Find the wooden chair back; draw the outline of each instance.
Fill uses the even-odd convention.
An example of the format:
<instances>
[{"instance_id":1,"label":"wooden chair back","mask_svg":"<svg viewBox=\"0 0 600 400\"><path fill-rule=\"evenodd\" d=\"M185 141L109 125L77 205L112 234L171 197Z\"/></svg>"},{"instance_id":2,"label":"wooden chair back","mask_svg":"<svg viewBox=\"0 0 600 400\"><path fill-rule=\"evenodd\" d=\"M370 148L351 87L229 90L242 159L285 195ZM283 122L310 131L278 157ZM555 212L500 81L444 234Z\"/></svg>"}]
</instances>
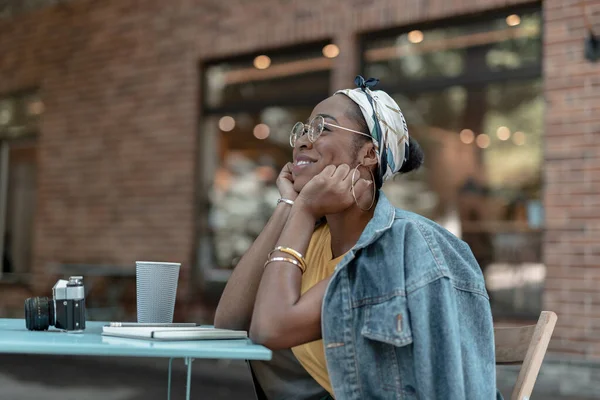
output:
<instances>
[{"instance_id":1,"label":"wooden chair back","mask_svg":"<svg viewBox=\"0 0 600 400\"><path fill-rule=\"evenodd\" d=\"M506 365L521 364L520 371L511 396L511 400L528 400L532 392L557 320L557 315L550 311L542 311L536 325L513 327L500 327L494 329L496 361L497 365Z\"/></svg>"}]
</instances>

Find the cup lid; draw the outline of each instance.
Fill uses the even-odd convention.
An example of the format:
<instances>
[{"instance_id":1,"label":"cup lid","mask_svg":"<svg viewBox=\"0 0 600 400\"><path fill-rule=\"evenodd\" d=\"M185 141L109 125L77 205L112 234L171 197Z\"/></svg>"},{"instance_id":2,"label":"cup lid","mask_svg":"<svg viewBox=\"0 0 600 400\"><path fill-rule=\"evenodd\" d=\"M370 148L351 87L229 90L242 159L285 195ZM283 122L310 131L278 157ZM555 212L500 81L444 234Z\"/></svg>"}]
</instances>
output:
<instances>
[{"instance_id":1,"label":"cup lid","mask_svg":"<svg viewBox=\"0 0 600 400\"><path fill-rule=\"evenodd\" d=\"M136 266L137 264L156 265L176 266L180 266L182 264L180 263L169 262L151 261L136 261Z\"/></svg>"}]
</instances>

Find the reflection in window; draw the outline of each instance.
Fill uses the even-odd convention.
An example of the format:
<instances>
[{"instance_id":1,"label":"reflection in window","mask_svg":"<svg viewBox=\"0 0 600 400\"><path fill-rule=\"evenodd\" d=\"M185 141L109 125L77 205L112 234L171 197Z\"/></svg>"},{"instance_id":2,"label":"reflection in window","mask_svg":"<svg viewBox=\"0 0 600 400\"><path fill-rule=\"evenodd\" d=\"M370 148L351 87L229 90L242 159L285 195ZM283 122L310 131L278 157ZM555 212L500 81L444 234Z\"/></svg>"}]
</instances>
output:
<instances>
[{"instance_id":1,"label":"reflection in window","mask_svg":"<svg viewBox=\"0 0 600 400\"><path fill-rule=\"evenodd\" d=\"M506 36L502 40L498 40L491 44L486 50L486 63L489 69L493 71L498 71L502 69L517 69L538 63L542 44L540 39L541 29L541 15L538 11L533 13L526 13L521 15L513 14L505 19L497 19L493 22L497 32L505 32Z\"/></svg>"},{"instance_id":2,"label":"reflection in window","mask_svg":"<svg viewBox=\"0 0 600 400\"><path fill-rule=\"evenodd\" d=\"M451 28L431 30L425 32L417 31L411 31L387 38L382 38L376 41L368 43L365 52L365 58L369 63L368 67L374 76L378 76L386 85L398 83L405 79L422 79L440 76L454 77L463 74L466 53L464 49L458 48L440 48L438 43L443 40L459 37L460 30ZM415 32L421 32L418 38L423 40L414 40Z\"/></svg>"},{"instance_id":3,"label":"reflection in window","mask_svg":"<svg viewBox=\"0 0 600 400\"><path fill-rule=\"evenodd\" d=\"M445 28L415 30L382 36L372 35L366 39L364 50L365 75L380 78L383 86L396 100L405 114L411 133L421 144L425 152L425 164L422 170L404 177L398 177L385 185L384 190L396 206L417 212L439 222L469 244L485 274L495 316L509 316L538 317L541 303L541 292L545 271L541 256L541 241L543 214L541 199L541 184L543 113L544 105L541 80L541 18L539 10L517 12Z\"/></svg>"},{"instance_id":4,"label":"reflection in window","mask_svg":"<svg viewBox=\"0 0 600 400\"><path fill-rule=\"evenodd\" d=\"M200 220L200 264L207 281L224 281L258 235L272 214L279 196L275 181L282 167L292 159L292 149L289 144L289 133L294 123L308 119L315 104L329 95L329 77L332 60L340 52L327 43L290 49L272 54L261 54L205 65L204 116L200 133L202 144L201 148L200 193L206 194Z\"/></svg>"},{"instance_id":5,"label":"reflection in window","mask_svg":"<svg viewBox=\"0 0 600 400\"><path fill-rule=\"evenodd\" d=\"M204 167L202 173L208 184L208 196L210 207L208 211L208 226L214 251L215 264L220 268L229 269L233 268L263 228L274 210L279 194L275 181L283 165L291 160L292 149L289 144L289 133L294 123L307 118L313 109L306 107L287 108L279 107L270 107L256 114L240 113L224 116L209 116L204 123L203 135L205 142Z\"/></svg>"},{"instance_id":6,"label":"reflection in window","mask_svg":"<svg viewBox=\"0 0 600 400\"><path fill-rule=\"evenodd\" d=\"M33 135L37 133L41 116L44 110L44 106L37 92L28 92L10 96L4 98L0 98L0 139L13 139Z\"/></svg>"},{"instance_id":7,"label":"reflection in window","mask_svg":"<svg viewBox=\"0 0 600 400\"><path fill-rule=\"evenodd\" d=\"M408 78L413 81L437 78L454 78L487 71L496 72L503 70L514 70L527 67L537 67L540 61L541 49L541 13L537 11L521 13L517 24L511 26L504 16L493 19L480 19L476 22L453 27L440 28L417 31L401 32L395 35L381 36L366 41L363 55L369 75L378 76L386 87L406 83ZM414 39L414 32L419 32L418 40Z\"/></svg>"},{"instance_id":8,"label":"reflection in window","mask_svg":"<svg viewBox=\"0 0 600 400\"><path fill-rule=\"evenodd\" d=\"M40 120L44 110L44 106L37 92L27 92L0 98L0 237L0 254L2 254L2 268L0 272L0 278L5 279L29 272L31 266L33 238L34 214L36 195L36 186L37 164L36 159L37 149L35 136L38 132Z\"/></svg>"},{"instance_id":9,"label":"reflection in window","mask_svg":"<svg viewBox=\"0 0 600 400\"><path fill-rule=\"evenodd\" d=\"M324 46L319 45L288 50L280 54L264 55L259 55L255 57L242 57L218 63L208 64L205 69L205 77L206 89L204 93L206 110L216 111L222 108L231 108L246 109L253 104L260 104L261 107L278 104L282 101L287 104L292 103L304 103L308 100L322 99L326 97L329 91L329 72L333 63L332 59L324 56L323 51ZM260 57L267 57L268 63Z\"/></svg>"}]
</instances>

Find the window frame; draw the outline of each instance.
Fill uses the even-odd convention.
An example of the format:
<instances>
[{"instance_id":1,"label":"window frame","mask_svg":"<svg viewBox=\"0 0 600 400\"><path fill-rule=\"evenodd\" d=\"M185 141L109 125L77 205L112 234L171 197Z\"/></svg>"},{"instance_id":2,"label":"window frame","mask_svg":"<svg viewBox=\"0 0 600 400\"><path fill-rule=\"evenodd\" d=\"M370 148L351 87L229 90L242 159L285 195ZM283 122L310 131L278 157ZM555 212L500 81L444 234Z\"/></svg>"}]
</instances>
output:
<instances>
[{"instance_id":1,"label":"window frame","mask_svg":"<svg viewBox=\"0 0 600 400\"><path fill-rule=\"evenodd\" d=\"M313 107L324 99L321 94L298 96L292 96L283 93L279 98L262 101L240 101L216 107L210 107L207 102L208 90L207 76L206 72L209 67L229 62L235 63L248 62L250 66L255 57L262 54L275 57L286 56L321 49L328 44L334 43L332 38L322 40L276 48L268 49L233 56L201 60L198 64L199 84L199 98L197 127L198 131L198 144L199 148L197 153L196 192L195 202L196 208L195 228L196 236L194 242L196 246L195 266L192 270L192 281L203 288L206 293L220 292L232 273L233 269L221 268L215 261L215 251L214 244L206 238L211 236L208 226L209 211L211 206L207 193L202 193L207 184L202 177L202 172L206 161L201 153L204 142L202 131L203 124L208 117L241 113L258 113L266 108L274 106L286 108ZM333 72L335 67L333 61L331 66L327 70L327 87L325 91L329 92ZM299 75L289 75L293 77Z\"/></svg>"},{"instance_id":2,"label":"window frame","mask_svg":"<svg viewBox=\"0 0 600 400\"><path fill-rule=\"evenodd\" d=\"M519 14L537 12L541 14L539 39L541 44L536 63L519 68L494 72L487 70L477 69L472 66L469 59L469 49L481 48L484 46L477 46L466 48L467 52L465 59L465 70L458 77L442 77L424 78L417 80L408 80L395 84L387 84L383 81L376 87L389 93L399 93L407 97L415 94L439 91L455 86L461 86L471 90L484 89L487 85L509 81L513 82L543 79L544 12L541 2L536 1L519 6L512 6L439 20L428 21L381 30L366 32L359 37L359 70L366 79L371 77L365 75L368 63L365 56L369 43L377 40L401 35L417 29L425 32L432 29L449 28L468 25L477 22L488 21L507 16L514 13ZM501 319L530 320L533 316L529 313L514 309L503 312L499 312L495 309L494 317ZM529 228L528 233L538 233L543 237L547 228L543 226ZM542 191L544 186L543 178L540 183ZM543 265L543 252L541 261Z\"/></svg>"},{"instance_id":3,"label":"window frame","mask_svg":"<svg viewBox=\"0 0 600 400\"><path fill-rule=\"evenodd\" d=\"M542 46L539 53L538 63L520 68L495 72L476 70L468 71L469 60L465 60L466 70L458 77L440 77L419 79L418 81L406 81L401 84L391 85L382 82L376 87L389 93L397 92L407 95L415 93L441 90L453 86L463 86L467 87L480 86L508 80L512 81L533 79L541 77L543 72L543 64L542 60L543 50ZM484 20L490 21L514 13L540 12L542 16L540 26L540 42L544 44L544 31L543 10L541 2L533 2L522 6L508 7L439 20L429 21L382 30L367 32L359 36L359 69L364 76L367 63L365 56L368 42L393 36L397 36L418 29L424 31L441 28L458 27L467 25Z\"/></svg>"},{"instance_id":4,"label":"window frame","mask_svg":"<svg viewBox=\"0 0 600 400\"><path fill-rule=\"evenodd\" d=\"M4 256L5 246L4 236L7 228L8 212L8 195L10 175L10 151L11 145L25 143L32 143L36 147L40 129L39 122L33 129L29 126L25 126L23 132L17 135L11 135L10 128L15 126L9 123L5 126L0 126L0 255ZM20 90L0 96L0 101L9 99L15 101L24 99L33 94L37 95L41 99L39 88L35 87ZM13 272L6 274L0 268L0 283L5 282L21 281L24 275L29 274L32 266L30 264L24 273ZM32 232L32 239L35 232Z\"/></svg>"}]
</instances>

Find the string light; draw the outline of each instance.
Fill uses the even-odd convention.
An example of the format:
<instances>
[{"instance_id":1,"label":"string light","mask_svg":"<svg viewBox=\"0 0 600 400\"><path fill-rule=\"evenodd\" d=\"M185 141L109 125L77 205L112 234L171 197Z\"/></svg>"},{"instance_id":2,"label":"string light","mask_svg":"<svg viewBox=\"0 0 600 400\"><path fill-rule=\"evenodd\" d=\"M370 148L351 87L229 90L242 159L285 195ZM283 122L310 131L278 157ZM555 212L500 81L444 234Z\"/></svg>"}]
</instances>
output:
<instances>
[{"instance_id":1,"label":"string light","mask_svg":"<svg viewBox=\"0 0 600 400\"><path fill-rule=\"evenodd\" d=\"M235 127L235 120L233 117L229 116L225 116L219 119L218 125L220 130L226 132L232 131Z\"/></svg>"},{"instance_id":2,"label":"string light","mask_svg":"<svg viewBox=\"0 0 600 400\"><path fill-rule=\"evenodd\" d=\"M521 19L519 15L515 14L512 14L506 17L506 24L512 27L517 26L521 23Z\"/></svg>"},{"instance_id":3,"label":"string light","mask_svg":"<svg viewBox=\"0 0 600 400\"><path fill-rule=\"evenodd\" d=\"M269 68L271 64L271 58L265 55L258 55L254 60L254 67L260 70L263 70Z\"/></svg>"},{"instance_id":4,"label":"string light","mask_svg":"<svg viewBox=\"0 0 600 400\"><path fill-rule=\"evenodd\" d=\"M525 133L518 131L514 133L513 138L512 138L514 143L519 146L524 145L526 141Z\"/></svg>"},{"instance_id":5,"label":"string light","mask_svg":"<svg viewBox=\"0 0 600 400\"><path fill-rule=\"evenodd\" d=\"M327 58L333 58L337 57L340 53L340 50L338 46L334 44L329 44L325 46L324 46L322 50L323 55Z\"/></svg>"},{"instance_id":6,"label":"string light","mask_svg":"<svg viewBox=\"0 0 600 400\"><path fill-rule=\"evenodd\" d=\"M416 44L421 43L424 39L424 35L422 31L418 30L414 30L408 33L408 39L411 43Z\"/></svg>"},{"instance_id":7,"label":"string light","mask_svg":"<svg viewBox=\"0 0 600 400\"><path fill-rule=\"evenodd\" d=\"M476 141L477 146L483 149L489 147L491 141L489 136L486 134L481 134L477 136Z\"/></svg>"},{"instance_id":8,"label":"string light","mask_svg":"<svg viewBox=\"0 0 600 400\"><path fill-rule=\"evenodd\" d=\"M474 132L472 130L468 129L463 129L460 133L460 138L462 142L466 144L470 144L473 143L475 136Z\"/></svg>"},{"instance_id":9,"label":"string light","mask_svg":"<svg viewBox=\"0 0 600 400\"><path fill-rule=\"evenodd\" d=\"M268 125L262 123L255 126L253 132L254 136L258 139L262 140L266 139L269 135L270 133L270 129Z\"/></svg>"},{"instance_id":10,"label":"string light","mask_svg":"<svg viewBox=\"0 0 600 400\"><path fill-rule=\"evenodd\" d=\"M500 140L505 141L509 139L511 134L511 133L510 129L505 126L500 126L497 130L496 132L497 136Z\"/></svg>"}]
</instances>

